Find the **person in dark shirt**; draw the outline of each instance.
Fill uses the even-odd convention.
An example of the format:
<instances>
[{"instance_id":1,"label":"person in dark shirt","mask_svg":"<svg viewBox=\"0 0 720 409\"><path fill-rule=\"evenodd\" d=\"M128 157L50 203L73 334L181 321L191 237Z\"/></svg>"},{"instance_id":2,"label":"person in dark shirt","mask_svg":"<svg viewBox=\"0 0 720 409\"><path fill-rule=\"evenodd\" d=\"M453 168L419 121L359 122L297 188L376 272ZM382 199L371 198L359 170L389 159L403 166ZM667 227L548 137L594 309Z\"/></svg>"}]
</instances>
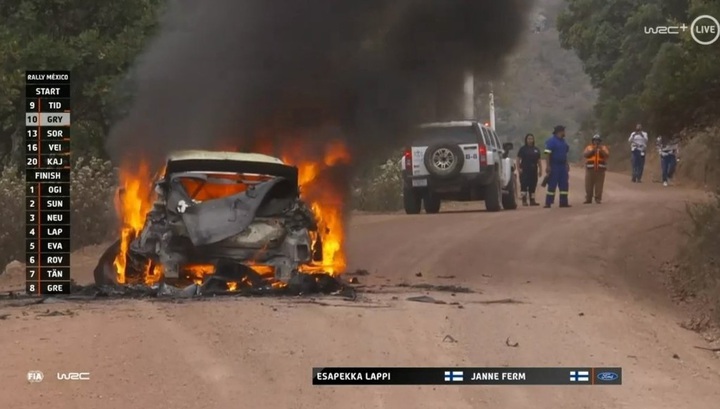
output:
<instances>
[{"instance_id":1,"label":"person in dark shirt","mask_svg":"<svg viewBox=\"0 0 720 409\"><path fill-rule=\"evenodd\" d=\"M517 168L519 173L521 188L521 196L523 206L539 206L535 199L535 193L537 186L539 176L542 172L541 157L541 150L535 146L535 140L534 135L529 133L525 137L525 144L519 149L517 157Z\"/></svg>"},{"instance_id":2,"label":"person in dark shirt","mask_svg":"<svg viewBox=\"0 0 720 409\"><path fill-rule=\"evenodd\" d=\"M679 159L680 143L680 137L670 137L660 136L657 141L658 151L660 156L661 162L662 180L665 187L669 186L669 184L674 174Z\"/></svg>"}]
</instances>

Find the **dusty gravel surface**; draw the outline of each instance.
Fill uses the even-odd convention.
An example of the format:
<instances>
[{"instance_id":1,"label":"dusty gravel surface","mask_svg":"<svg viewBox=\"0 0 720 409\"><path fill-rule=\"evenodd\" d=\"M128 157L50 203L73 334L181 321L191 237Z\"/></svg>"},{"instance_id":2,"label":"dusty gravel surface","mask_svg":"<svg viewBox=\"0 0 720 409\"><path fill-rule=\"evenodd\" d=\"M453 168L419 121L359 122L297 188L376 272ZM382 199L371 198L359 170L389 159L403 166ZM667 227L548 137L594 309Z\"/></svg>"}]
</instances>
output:
<instances>
[{"instance_id":1,"label":"dusty gravel surface","mask_svg":"<svg viewBox=\"0 0 720 409\"><path fill-rule=\"evenodd\" d=\"M457 408L550 408L717 409L720 399L720 361L711 353L693 347L705 343L700 336L679 326L684 314L669 302L653 268L672 257L679 236L676 232L687 200L699 198L698 193L651 184L633 185L623 176L609 175L603 205L581 205L581 171L573 171L573 209L526 208L494 214L481 211L482 205L457 205L438 215L361 215L352 219L348 249L352 267L366 269L370 274L357 277L366 290L358 301L287 299L228 299L177 304L129 300L80 304L68 302L18 308L0 303L0 408L144 409L149 408ZM376 366L623 366L625 384L620 387L516 387L512 386L364 387L311 387L312 366ZM98 246L74 255L74 279L87 282L101 250ZM54 379L56 371L90 371L90 381L66 382ZM410 286L419 284L465 286L475 293L424 290ZM407 301L408 296L427 295L449 304L432 304ZM43 383L28 384L27 370L41 370L46 374ZM520 303L481 303L509 299ZM2 290L11 285L0 278Z\"/></svg>"}]
</instances>

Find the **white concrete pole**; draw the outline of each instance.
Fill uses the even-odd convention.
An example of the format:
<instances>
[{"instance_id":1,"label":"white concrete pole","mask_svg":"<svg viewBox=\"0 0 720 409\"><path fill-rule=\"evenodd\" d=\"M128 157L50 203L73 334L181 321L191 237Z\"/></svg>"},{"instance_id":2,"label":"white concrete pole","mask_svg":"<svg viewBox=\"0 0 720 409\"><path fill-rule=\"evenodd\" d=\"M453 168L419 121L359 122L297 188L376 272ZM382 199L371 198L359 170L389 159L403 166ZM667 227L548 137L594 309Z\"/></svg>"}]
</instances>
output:
<instances>
[{"instance_id":1,"label":"white concrete pole","mask_svg":"<svg viewBox=\"0 0 720 409\"><path fill-rule=\"evenodd\" d=\"M494 96L493 92L492 83L490 83L489 104L490 125L491 129L495 130L496 128L495 111Z\"/></svg>"},{"instance_id":2,"label":"white concrete pole","mask_svg":"<svg viewBox=\"0 0 720 409\"><path fill-rule=\"evenodd\" d=\"M473 72L469 71L465 73L464 90L464 115L466 120L475 120L475 110L474 87L474 77Z\"/></svg>"}]
</instances>

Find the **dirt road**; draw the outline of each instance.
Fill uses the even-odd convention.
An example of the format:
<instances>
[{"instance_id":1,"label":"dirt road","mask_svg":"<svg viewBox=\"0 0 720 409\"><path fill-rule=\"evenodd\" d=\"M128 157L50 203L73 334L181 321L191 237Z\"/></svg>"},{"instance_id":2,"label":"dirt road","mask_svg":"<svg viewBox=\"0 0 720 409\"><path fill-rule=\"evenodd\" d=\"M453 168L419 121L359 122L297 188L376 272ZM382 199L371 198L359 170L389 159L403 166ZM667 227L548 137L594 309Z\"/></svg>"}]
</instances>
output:
<instances>
[{"instance_id":1,"label":"dirt road","mask_svg":"<svg viewBox=\"0 0 720 409\"><path fill-rule=\"evenodd\" d=\"M49 407L84 409L175 408L475 408L671 408L716 409L720 400L720 361L710 353L692 347L704 343L700 336L677 325L685 316L669 303L651 268L672 257L678 237L676 224L684 210L685 200L699 195L676 188L664 189L656 184L632 185L625 176L609 175L604 205L582 205L580 171L573 171L572 209L527 209L492 214L477 210L481 205L455 206L457 210L436 215L379 215L354 217L350 230L349 255L353 268L364 268L371 273L358 279L369 289L358 302L329 301L327 305L298 300L238 299L177 304L130 301L83 304L62 303L24 308L0 306L0 342L0 407L26 409ZM623 366L625 384L620 387L480 387L312 387L310 378L312 366L376 366ZM425 290L401 285L423 284L468 286L476 293L427 292L432 297L449 303L444 305L408 301L407 297L426 294ZM74 277L89 280L98 250L89 250L75 257ZM90 381L65 382L54 379L56 371L90 371ZM25 377L28 370L42 370L46 375L43 383L27 384ZM481 301L513 299L522 303L481 304ZM41 316L47 310L70 315Z\"/></svg>"}]
</instances>

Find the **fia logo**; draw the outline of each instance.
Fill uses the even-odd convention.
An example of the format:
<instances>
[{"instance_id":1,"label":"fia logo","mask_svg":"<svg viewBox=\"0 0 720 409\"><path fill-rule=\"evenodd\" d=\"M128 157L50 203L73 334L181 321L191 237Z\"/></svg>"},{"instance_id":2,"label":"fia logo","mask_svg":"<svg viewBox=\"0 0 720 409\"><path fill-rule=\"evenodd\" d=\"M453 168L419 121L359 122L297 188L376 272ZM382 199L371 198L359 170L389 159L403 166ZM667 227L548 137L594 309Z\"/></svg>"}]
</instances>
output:
<instances>
[{"instance_id":1,"label":"fia logo","mask_svg":"<svg viewBox=\"0 0 720 409\"><path fill-rule=\"evenodd\" d=\"M28 371L27 378L28 382L33 383L38 383L43 381L44 377L43 373L40 371L34 370Z\"/></svg>"}]
</instances>

